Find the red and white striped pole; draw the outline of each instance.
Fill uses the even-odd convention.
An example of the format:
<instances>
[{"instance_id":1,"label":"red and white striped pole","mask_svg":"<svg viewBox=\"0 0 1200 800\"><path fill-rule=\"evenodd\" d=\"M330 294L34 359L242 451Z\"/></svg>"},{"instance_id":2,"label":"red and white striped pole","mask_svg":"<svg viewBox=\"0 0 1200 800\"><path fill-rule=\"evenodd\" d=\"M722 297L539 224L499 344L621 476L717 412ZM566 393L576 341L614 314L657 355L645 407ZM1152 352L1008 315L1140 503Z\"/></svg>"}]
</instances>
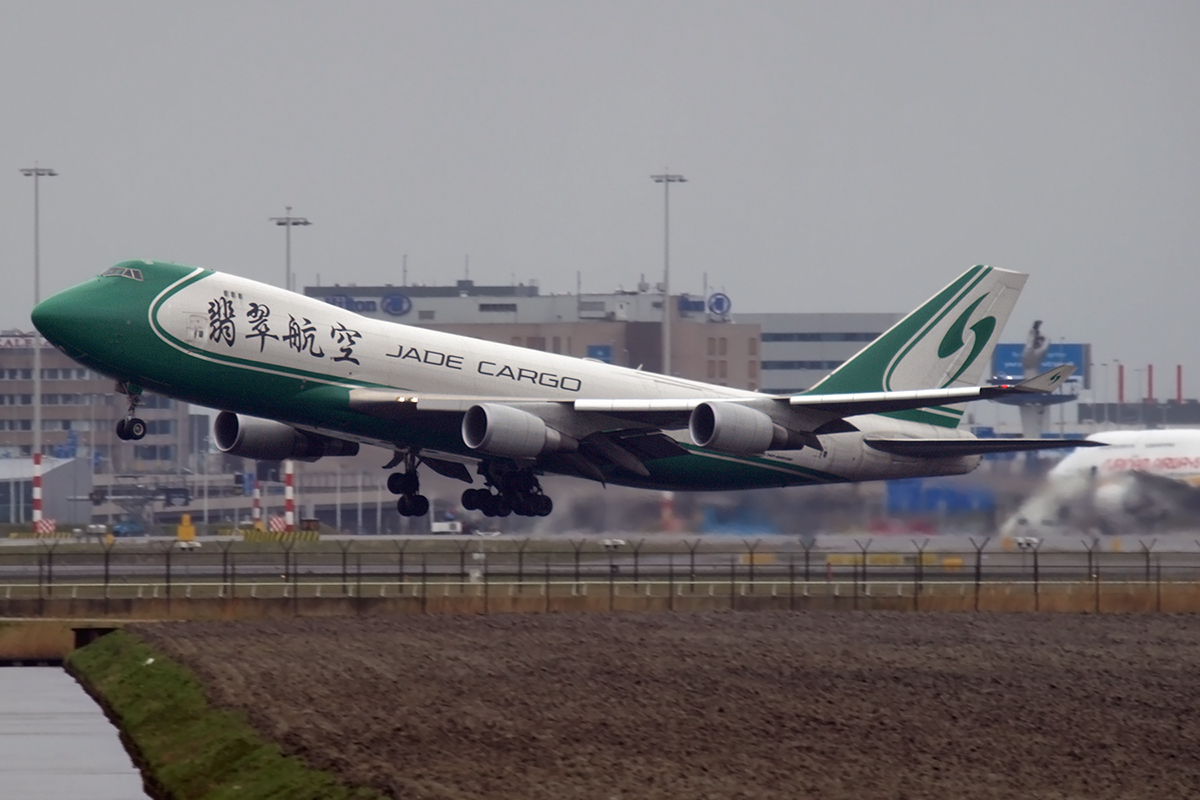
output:
<instances>
[{"instance_id":1,"label":"red and white striped pole","mask_svg":"<svg viewBox=\"0 0 1200 800\"><path fill-rule=\"evenodd\" d=\"M252 500L252 521L253 527L257 530L263 529L262 514L261 486L256 474L253 479Z\"/></svg>"},{"instance_id":2,"label":"red and white striped pole","mask_svg":"<svg viewBox=\"0 0 1200 800\"><path fill-rule=\"evenodd\" d=\"M38 529L43 518L42 483L42 456L40 452L34 452L33 457L32 498L32 512L33 516L32 520L35 531Z\"/></svg>"},{"instance_id":3,"label":"red and white striped pole","mask_svg":"<svg viewBox=\"0 0 1200 800\"><path fill-rule=\"evenodd\" d=\"M294 461L290 459L285 460L285 527L287 532L291 532L295 531L295 509L294 486Z\"/></svg>"}]
</instances>

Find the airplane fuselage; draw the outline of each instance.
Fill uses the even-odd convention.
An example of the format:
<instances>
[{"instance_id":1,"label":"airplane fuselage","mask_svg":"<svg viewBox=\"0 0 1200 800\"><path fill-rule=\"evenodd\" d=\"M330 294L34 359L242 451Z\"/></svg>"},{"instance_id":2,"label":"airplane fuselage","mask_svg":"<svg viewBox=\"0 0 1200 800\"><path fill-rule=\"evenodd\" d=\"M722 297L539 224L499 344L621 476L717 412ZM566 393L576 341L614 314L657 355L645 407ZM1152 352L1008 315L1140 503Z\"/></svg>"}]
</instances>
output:
<instances>
[{"instance_id":1,"label":"airplane fuselage","mask_svg":"<svg viewBox=\"0 0 1200 800\"><path fill-rule=\"evenodd\" d=\"M479 456L464 444L460 415L423 415L410 421L365 415L350 407L350 392L365 389L384 389L415 396L454 396L496 401L533 400L564 404L580 399L760 399L760 394L369 318L318 300L243 278L207 270L148 263L140 277L105 275L62 294L64 324L87 326L86 336L52 337L74 359L120 381L195 404L282 422L302 430L391 449L415 449L469 461ZM751 488L964 473L977 466L980 457L912 458L884 453L865 445L862 439L880 431L917 439L954 437L954 430L888 416L868 414L847 418L855 430L819 436L820 449L810 446L745 455L698 447L683 430L663 431L682 448L681 454L647 461L648 476L606 466L605 481L641 487L682 490ZM135 271L139 262L126 262L121 268Z\"/></svg>"}]
</instances>

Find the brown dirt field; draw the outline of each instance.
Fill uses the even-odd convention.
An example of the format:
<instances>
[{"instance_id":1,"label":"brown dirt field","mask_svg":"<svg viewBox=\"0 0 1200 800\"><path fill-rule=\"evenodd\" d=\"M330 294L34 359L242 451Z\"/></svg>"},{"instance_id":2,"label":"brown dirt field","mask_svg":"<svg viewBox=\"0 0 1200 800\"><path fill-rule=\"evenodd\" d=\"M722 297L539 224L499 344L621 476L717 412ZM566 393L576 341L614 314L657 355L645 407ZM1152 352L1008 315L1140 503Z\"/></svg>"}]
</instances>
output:
<instances>
[{"instance_id":1,"label":"brown dirt field","mask_svg":"<svg viewBox=\"0 0 1200 800\"><path fill-rule=\"evenodd\" d=\"M1035 798L1179 798L1200 796L1200 616L761 612L754 613L444 616L141 625L128 628L191 667L205 680L215 704L244 710L256 729L317 767L401 798Z\"/></svg>"}]
</instances>

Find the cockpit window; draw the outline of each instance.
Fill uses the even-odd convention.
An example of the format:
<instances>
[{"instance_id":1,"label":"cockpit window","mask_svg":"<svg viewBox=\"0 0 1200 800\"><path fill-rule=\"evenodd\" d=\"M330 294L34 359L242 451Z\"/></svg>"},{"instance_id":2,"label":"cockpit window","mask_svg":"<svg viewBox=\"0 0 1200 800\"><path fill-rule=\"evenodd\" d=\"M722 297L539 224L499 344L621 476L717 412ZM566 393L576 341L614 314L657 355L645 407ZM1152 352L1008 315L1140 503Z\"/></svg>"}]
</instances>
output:
<instances>
[{"instance_id":1,"label":"cockpit window","mask_svg":"<svg viewBox=\"0 0 1200 800\"><path fill-rule=\"evenodd\" d=\"M143 281L142 270L125 267L114 266L102 273L102 277L115 276L130 278L137 281Z\"/></svg>"}]
</instances>

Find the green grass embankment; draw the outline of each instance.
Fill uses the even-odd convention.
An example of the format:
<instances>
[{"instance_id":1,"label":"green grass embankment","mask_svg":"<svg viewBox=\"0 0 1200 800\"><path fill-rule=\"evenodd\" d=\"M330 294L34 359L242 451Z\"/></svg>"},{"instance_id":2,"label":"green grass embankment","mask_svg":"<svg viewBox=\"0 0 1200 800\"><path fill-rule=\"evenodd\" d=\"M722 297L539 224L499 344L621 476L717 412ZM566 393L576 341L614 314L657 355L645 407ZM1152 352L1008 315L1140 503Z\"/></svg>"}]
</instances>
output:
<instances>
[{"instance_id":1,"label":"green grass embankment","mask_svg":"<svg viewBox=\"0 0 1200 800\"><path fill-rule=\"evenodd\" d=\"M67 658L67 668L98 701L121 731L124 740L147 779L148 789L160 800L288 798L298 800L374 800L382 796L372 790L347 788L328 774L311 769L298 759L283 755L278 746L262 740L241 715L211 707L197 678L187 669L125 631L116 631L77 651Z\"/></svg>"}]
</instances>

